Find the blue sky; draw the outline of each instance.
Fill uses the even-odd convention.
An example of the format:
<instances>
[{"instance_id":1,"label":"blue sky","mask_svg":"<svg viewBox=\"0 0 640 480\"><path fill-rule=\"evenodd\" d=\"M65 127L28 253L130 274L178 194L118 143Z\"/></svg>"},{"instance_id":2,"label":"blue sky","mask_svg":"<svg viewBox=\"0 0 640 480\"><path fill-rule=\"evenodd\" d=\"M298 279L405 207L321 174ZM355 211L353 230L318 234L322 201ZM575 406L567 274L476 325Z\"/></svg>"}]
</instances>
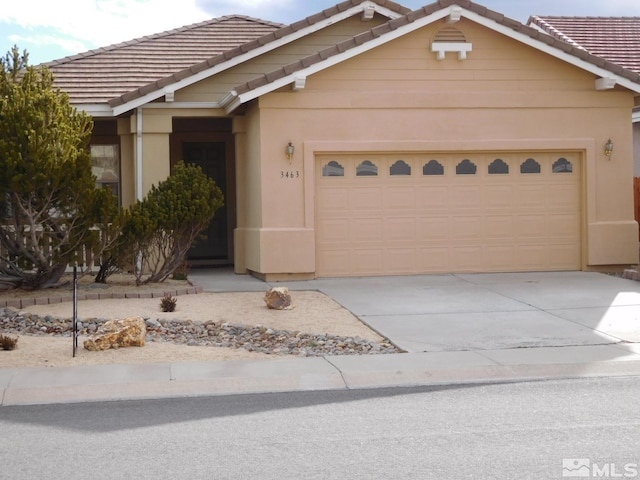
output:
<instances>
[{"instance_id":1,"label":"blue sky","mask_svg":"<svg viewBox=\"0 0 640 480\"><path fill-rule=\"evenodd\" d=\"M290 23L335 5L339 1L333 0L179 0L39 0L4 1L0 11L0 54L4 55L15 43L20 49L29 51L31 65L45 62L88 50L120 42L220 16L231 14L240 14L283 23ZM478 3L525 23L530 15L621 16L640 16L640 0L485 0ZM398 2L412 10L430 4L430 0L405 0Z\"/></svg>"}]
</instances>

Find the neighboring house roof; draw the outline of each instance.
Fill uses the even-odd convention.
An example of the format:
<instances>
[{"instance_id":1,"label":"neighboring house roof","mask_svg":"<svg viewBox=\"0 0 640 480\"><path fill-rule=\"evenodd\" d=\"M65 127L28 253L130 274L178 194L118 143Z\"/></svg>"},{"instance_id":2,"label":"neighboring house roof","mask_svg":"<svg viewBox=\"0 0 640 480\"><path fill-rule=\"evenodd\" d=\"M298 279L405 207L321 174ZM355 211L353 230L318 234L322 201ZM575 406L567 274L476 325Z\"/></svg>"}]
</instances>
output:
<instances>
[{"instance_id":1,"label":"neighboring house roof","mask_svg":"<svg viewBox=\"0 0 640 480\"><path fill-rule=\"evenodd\" d=\"M268 92L273 91L306 76L338 63L430 23L449 16L466 17L485 26L577 66L607 80L611 79L610 85L620 83L640 94L640 74L587 52L583 49L511 19L468 0L439 0L439 1L381 25L341 43L266 74L238 86L227 94L221 103L230 112L242 104Z\"/></svg>"},{"instance_id":2,"label":"neighboring house roof","mask_svg":"<svg viewBox=\"0 0 640 480\"><path fill-rule=\"evenodd\" d=\"M538 27L548 34L567 42L590 53L606 59L636 73L640 73L640 17L574 17L552 16L531 16L527 24Z\"/></svg>"},{"instance_id":3,"label":"neighboring house roof","mask_svg":"<svg viewBox=\"0 0 640 480\"><path fill-rule=\"evenodd\" d=\"M207 21L113 45L57 60L46 64L54 74L55 85L67 93L74 104L90 104L105 103L126 93L182 70L279 29L284 25L248 17L235 15L218 18Z\"/></svg>"}]
</instances>

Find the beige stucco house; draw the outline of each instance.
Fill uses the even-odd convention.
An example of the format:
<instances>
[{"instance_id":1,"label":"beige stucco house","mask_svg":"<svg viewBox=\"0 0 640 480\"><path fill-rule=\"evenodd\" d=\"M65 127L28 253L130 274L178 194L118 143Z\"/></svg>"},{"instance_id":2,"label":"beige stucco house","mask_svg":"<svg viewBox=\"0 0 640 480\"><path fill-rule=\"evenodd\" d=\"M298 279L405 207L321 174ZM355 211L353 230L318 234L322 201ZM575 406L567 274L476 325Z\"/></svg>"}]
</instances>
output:
<instances>
[{"instance_id":1,"label":"beige stucco house","mask_svg":"<svg viewBox=\"0 0 640 480\"><path fill-rule=\"evenodd\" d=\"M225 17L49 63L61 88L68 92L73 103L97 119L92 149L97 180L115 189L125 206L144 196L151 186L170 175L172 165L181 160L200 164L224 189L227 204L202 241L189 254L193 264L232 263L237 273L251 273L270 280L335 276L393 275L452 272L493 272L601 269L638 262L638 227L633 214L632 111L640 94L640 75L469 1L441 0L413 12L391 1L350 0L288 26L237 16ZM610 139L614 151L604 153Z\"/></svg>"},{"instance_id":2,"label":"beige stucco house","mask_svg":"<svg viewBox=\"0 0 640 480\"><path fill-rule=\"evenodd\" d=\"M527 24L579 48L617 64L636 73L640 73L640 17L610 17L546 16L531 16ZM632 117L634 141L634 177L640 177L640 107L635 107Z\"/></svg>"}]
</instances>

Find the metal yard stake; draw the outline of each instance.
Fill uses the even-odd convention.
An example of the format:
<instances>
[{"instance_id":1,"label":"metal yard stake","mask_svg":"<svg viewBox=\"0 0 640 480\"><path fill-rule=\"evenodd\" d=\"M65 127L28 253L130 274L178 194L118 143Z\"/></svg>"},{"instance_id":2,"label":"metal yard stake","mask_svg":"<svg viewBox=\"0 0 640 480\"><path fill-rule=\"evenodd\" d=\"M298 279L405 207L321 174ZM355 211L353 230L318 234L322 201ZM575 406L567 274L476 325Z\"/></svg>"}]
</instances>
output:
<instances>
[{"instance_id":1,"label":"metal yard stake","mask_svg":"<svg viewBox=\"0 0 640 480\"><path fill-rule=\"evenodd\" d=\"M72 336L73 340L73 357L75 358L78 345L77 317L78 313L77 308L77 266L73 266L73 313L72 328L73 332Z\"/></svg>"}]
</instances>

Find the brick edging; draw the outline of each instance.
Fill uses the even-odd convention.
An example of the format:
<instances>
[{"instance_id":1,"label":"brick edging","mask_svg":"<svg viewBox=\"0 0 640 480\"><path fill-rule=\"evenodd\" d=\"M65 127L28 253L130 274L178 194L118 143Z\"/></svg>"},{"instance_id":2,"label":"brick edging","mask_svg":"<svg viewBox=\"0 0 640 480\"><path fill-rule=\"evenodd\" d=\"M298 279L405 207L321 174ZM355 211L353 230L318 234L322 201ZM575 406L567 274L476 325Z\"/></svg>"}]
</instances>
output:
<instances>
[{"instance_id":1,"label":"brick edging","mask_svg":"<svg viewBox=\"0 0 640 480\"><path fill-rule=\"evenodd\" d=\"M78 293L77 298L79 300L127 299L156 298L161 298L166 295L177 296L202 293L203 289L199 286L193 286L189 287L150 292L134 293ZM54 304L74 301L72 295L32 298L17 298L0 300L0 308L6 307L22 309L28 306Z\"/></svg>"}]
</instances>

